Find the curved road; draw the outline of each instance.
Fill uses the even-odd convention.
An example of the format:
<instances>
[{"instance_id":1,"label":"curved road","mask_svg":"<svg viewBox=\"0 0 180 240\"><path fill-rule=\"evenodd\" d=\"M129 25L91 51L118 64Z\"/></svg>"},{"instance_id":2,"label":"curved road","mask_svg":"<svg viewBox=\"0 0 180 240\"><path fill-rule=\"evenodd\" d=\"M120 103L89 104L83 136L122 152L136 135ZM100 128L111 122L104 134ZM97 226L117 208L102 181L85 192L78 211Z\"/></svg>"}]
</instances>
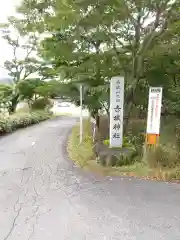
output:
<instances>
[{"instance_id":1,"label":"curved road","mask_svg":"<svg viewBox=\"0 0 180 240\"><path fill-rule=\"evenodd\" d=\"M91 176L77 168L68 160L65 148L66 139L71 128L77 120L64 117L58 119L49 121L14 133L8 136L1 138L0 143L0 240L116 240L180 240L180 185L176 184L169 184L160 182L142 181L129 178L107 178Z\"/></svg>"}]
</instances>

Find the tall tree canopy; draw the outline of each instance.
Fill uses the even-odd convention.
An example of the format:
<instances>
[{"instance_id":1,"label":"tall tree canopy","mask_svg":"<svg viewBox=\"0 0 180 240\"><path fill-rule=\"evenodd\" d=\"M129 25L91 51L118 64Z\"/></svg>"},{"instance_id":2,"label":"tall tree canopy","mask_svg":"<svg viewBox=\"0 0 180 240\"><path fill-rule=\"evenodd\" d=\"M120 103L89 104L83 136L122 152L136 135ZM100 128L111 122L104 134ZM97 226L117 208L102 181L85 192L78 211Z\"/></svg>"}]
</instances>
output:
<instances>
[{"instance_id":1,"label":"tall tree canopy","mask_svg":"<svg viewBox=\"0 0 180 240\"><path fill-rule=\"evenodd\" d=\"M146 106L146 93L149 85L161 85L166 88L166 95L168 98L169 90L169 86L178 87L179 71L179 53L180 19L179 18L180 0L161 0L157 1L141 0L90 0L72 0L65 1L63 0L34 0L32 1L24 0L21 5L17 10L23 20L24 28L27 34L38 33L42 40L38 48L38 55L46 62L46 66L42 69L41 73L45 78L50 76L56 79L64 79L73 83L81 82L89 87L87 94L87 104L92 107L92 102L89 102L93 95L98 103L93 106L96 108L101 108L101 106L108 102L108 96L105 100L99 92L99 89L106 89L111 77L115 75L123 75L125 78L125 107L126 115L129 116L134 105L142 105ZM139 91L144 93L139 98Z\"/></svg>"},{"instance_id":2,"label":"tall tree canopy","mask_svg":"<svg viewBox=\"0 0 180 240\"><path fill-rule=\"evenodd\" d=\"M25 28L24 22L22 18L9 17L7 23L3 23L0 25L1 31L2 36L7 43L12 52L12 58L5 61L3 67L8 73L12 80L13 84L13 95L10 102L9 109L10 112L14 112L20 99L20 94L17 85L20 81L24 81L33 75L37 75L41 68L42 64L36 56L37 49L38 43L38 38L36 32L27 32Z\"/></svg>"}]
</instances>

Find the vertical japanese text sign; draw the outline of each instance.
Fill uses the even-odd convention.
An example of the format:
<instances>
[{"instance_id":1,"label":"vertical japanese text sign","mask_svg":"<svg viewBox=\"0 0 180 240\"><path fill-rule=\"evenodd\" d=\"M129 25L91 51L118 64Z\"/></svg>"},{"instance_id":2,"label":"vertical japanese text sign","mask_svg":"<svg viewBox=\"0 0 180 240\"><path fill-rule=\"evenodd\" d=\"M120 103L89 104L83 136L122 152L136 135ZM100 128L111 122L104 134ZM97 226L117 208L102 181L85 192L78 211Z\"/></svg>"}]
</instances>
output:
<instances>
[{"instance_id":1,"label":"vertical japanese text sign","mask_svg":"<svg viewBox=\"0 0 180 240\"><path fill-rule=\"evenodd\" d=\"M123 141L123 115L124 95L124 78L119 76L118 76L111 78L110 93L110 147L122 147Z\"/></svg>"},{"instance_id":2,"label":"vertical japanese text sign","mask_svg":"<svg viewBox=\"0 0 180 240\"><path fill-rule=\"evenodd\" d=\"M160 87L151 87L149 90L149 97L148 110L147 127L147 134L154 134L159 135L160 125L161 110L162 102L162 88Z\"/></svg>"}]
</instances>

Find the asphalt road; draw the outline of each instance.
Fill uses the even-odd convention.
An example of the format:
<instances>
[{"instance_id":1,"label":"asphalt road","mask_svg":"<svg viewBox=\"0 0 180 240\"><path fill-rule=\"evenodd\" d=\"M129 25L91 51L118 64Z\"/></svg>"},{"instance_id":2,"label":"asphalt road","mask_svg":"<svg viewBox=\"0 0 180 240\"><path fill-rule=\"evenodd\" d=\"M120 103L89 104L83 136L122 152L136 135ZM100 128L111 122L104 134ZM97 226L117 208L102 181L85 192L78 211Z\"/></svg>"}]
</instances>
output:
<instances>
[{"instance_id":1,"label":"asphalt road","mask_svg":"<svg viewBox=\"0 0 180 240\"><path fill-rule=\"evenodd\" d=\"M0 240L112 240L162 240L180 240L180 185L176 184L169 184L160 182L142 181L129 178L105 178L91 175L86 173L74 166L67 156L65 148L68 132L77 120L64 117L25 129L4 137L0 141Z\"/></svg>"}]
</instances>

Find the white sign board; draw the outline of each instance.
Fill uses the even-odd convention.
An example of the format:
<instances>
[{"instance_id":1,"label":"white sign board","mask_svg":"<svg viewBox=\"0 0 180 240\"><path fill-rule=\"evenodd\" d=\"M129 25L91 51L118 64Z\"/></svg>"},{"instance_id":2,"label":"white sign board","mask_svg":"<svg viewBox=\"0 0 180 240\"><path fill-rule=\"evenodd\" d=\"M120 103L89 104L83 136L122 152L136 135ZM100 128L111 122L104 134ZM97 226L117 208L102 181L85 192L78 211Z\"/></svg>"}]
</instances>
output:
<instances>
[{"instance_id":1,"label":"white sign board","mask_svg":"<svg viewBox=\"0 0 180 240\"><path fill-rule=\"evenodd\" d=\"M123 141L123 115L124 95L124 78L119 76L115 77L114 76L111 80L110 91L110 147L122 147Z\"/></svg>"},{"instance_id":2,"label":"white sign board","mask_svg":"<svg viewBox=\"0 0 180 240\"><path fill-rule=\"evenodd\" d=\"M160 87L151 87L149 90L149 97L148 110L147 127L147 134L155 134L159 135L160 127L161 108L162 104L162 88Z\"/></svg>"}]
</instances>

